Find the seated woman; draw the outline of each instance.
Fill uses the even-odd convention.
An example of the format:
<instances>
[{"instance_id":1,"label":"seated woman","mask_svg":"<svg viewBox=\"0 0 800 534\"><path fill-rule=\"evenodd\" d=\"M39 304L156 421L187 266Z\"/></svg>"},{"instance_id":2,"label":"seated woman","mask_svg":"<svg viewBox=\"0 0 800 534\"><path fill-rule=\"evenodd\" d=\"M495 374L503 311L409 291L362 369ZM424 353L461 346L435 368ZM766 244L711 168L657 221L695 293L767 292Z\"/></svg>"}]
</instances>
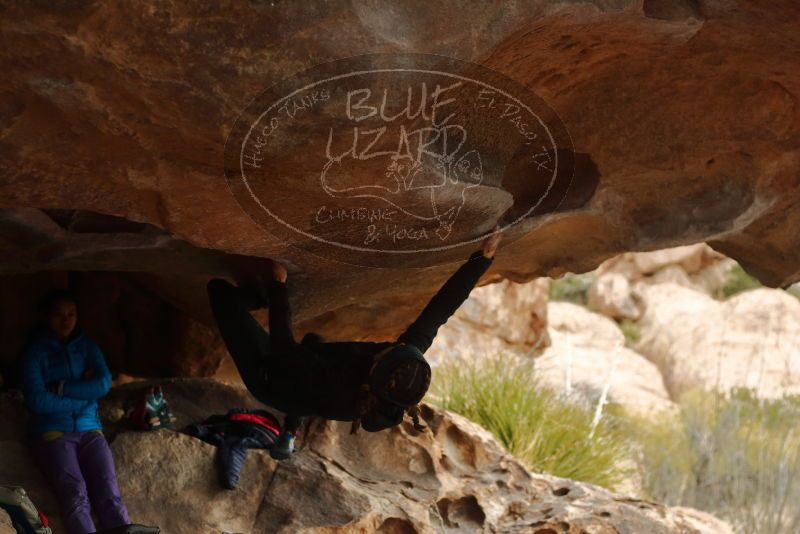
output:
<instances>
[{"instance_id":1,"label":"seated woman","mask_svg":"<svg viewBox=\"0 0 800 534\"><path fill-rule=\"evenodd\" d=\"M20 379L26 404L32 415L33 453L48 482L53 486L68 534L89 534L97 531L91 513L95 512L103 532L126 533L159 533L158 528L130 524L128 513L120 497L111 450L102 432L97 400L106 395L110 388L111 376L98 345L78 328L76 302L69 292L61 291L49 294L43 303L46 322L35 330L25 349L21 362Z\"/></svg>"},{"instance_id":2,"label":"seated woman","mask_svg":"<svg viewBox=\"0 0 800 534\"><path fill-rule=\"evenodd\" d=\"M465 300L481 276L491 264L500 240L498 229L484 241L482 249L475 252L450 278L432 299L414 322L395 342L327 342L317 334L307 334L300 343L296 343L292 331L285 269L278 263L273 264L273 279L267 285L267 291L234 286L222 279L212 279L207 286L212 311L224 341L248 390L260 401L285 413L285 424L279 443L270 451L275 459L285 459L293 450L293 437L304 416L318 416L328 419L353 422L353 433L360 427L373 433L400 424L405 414L411 415L418 430L424 428L419 424L417 404L422 400L430 384L431 370L423 354L430 346L438 330ZM265 331L249 312L260 307L269 307L269 333Z\"/></svg>"}]
</instances>

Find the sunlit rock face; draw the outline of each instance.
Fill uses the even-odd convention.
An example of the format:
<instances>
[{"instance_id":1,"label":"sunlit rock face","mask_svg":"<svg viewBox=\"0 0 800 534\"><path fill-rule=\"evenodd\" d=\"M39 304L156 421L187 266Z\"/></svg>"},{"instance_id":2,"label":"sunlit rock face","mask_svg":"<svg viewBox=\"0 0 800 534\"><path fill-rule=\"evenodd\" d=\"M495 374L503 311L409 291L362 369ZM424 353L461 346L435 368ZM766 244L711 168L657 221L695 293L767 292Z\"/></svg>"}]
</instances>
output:
<instances>
[{"instance_id":1,"label":"sunlit rock face","mask_svg":"<svg viewBox=\"0 0 800 534\"><path fill-rule=\"evenodd\" d=\"M649 252L625 253L610 259L600 265L597 271L598 277L590 291L589 297L590 301L594 298L598 308L604 308L604 301L610 304L608 315L616 316L620 311L632 312L631 315L641 311L641 302L629 302L632 285L640 281L650 285L670 282L715 296L720 295L728 279L729 272L736 262L717 252L704 243L693 244ZM614 275L623 277L629 285L601 284L603 275Z\"/></svg>"},{"instance_id":2,"label":"sunlit rock face","mask_svg":"<svg viewBox=\"0 0 800 534\"><path fill-rule=\"evenodd\" d=\"M498 361L509 363L527 361L533 365L539 385L548 387L557 394L594 408L601 397L633 414L649 416L657 412L672 411L675 407L665 387L659 368L640 354L626 347L625 337L617 324L612 320L578 305L566 302L548 302L549 279L544 278L525 284L503 283L488 285L474 290L470 297L442 329L426 355L436 370L440 366L486 366Z\"/></svg>"},{"instance_id":3,"label":"sunlit rock face","mask_svg":"<svg viewBox=\"0 0 800 534\"><path fill-rule=\"evenodd\" d=\"M800 393L800 352L796 346L800 335L800 301L786 292L763 288L741 292L722 302L715 300L700 292L670 283L649 286L642 284L638 289L646 304L646 310L639 323L642 336L635 349L659 366L671 395L676 398L682 393L697 388L727 392L742 388L750 390L758 397L779 398Z\"/></svg>"},{"instance_id":4,"label":"sunlit rock face","mask_svg":"<svg viewBox=\"0 0 800 534\"><path fill-rule=\"evenodd\" d=\"M522 281L543 275L590 270L616 253L707 241L769 285L783 285L800 279L800 180L800 143L797 3L791 0L757 3L730 1L538 1L490 5L452 0L445 2L250 2L235 6L203 6L86 3L10 5L4 8L0 126L0 238L3 275L48 271L127 272L138 284L198 331L211 325L203 288L209 276L234 276L245 268L237 255L278 259L287 264L298 331L314 329L331 338L384 339L397 335L476 243L419 257L406 254L369 266L343 249L337 254L316 254L308 239L252 219L225 180L225 141L248 104L266 89L310 67L345 57L373 53L437 54L479 64L510 79L541 99L560 121L570 140L550 151L571 162L569 176L560 175L559 197L508 228L491 275ZM460 238L474 238L542 192L539 183L524 184L526 169L503 151L498 123L469 125L477 143L496 147L480 161L488 169L503 154L506 172L518 181L495 180L487 193L465 200ZM298 181L275 180L273 190L289 213L309 209L304 189L321 171L290 152ZM186 350L199 364L173 364L164 373L207 373L219 360ZM374 184L388 166L367 167L345 177L351 186ZM325 147L325 133L317 128L308 146ZM409 185L408 167L391 179ZM132 359L122 359L119 370L134 369ZM410 194L412 209L423 203Z\"/></svg>"},{"instance_id":5,"label":"sunlit rock face","mask_svg":"<svg viewBox=\"0 0 800 534\"><path fill-rule=\"evenodd\" d=\"M594 408L602 398L632 414L650 417L659 412L671 412L676 408L669 395L658 367L637 352L625 346L624 336L616 324L605 317L577 305L565 302L551 302L548 307L549 315L549 327L552 344L534 363L537 376L543 383L557 392L575 400L581 400Z\"/></svg>"},{"instance_id":6,"label":"sunlit rock face","mask_svg":"<svg viewBox=\"0 0 800 534\"><path fill-rule=\"evenodd\" d=\"M526 284L518 284L506 281L488 285L475 289L455 314L439 332L426 355L433 365L446 364L466 364L499 357L523 357L541 354L551 343L547 328L548 324L548 292L550 280L543 278Z\"/></svg>"}]
</instances>

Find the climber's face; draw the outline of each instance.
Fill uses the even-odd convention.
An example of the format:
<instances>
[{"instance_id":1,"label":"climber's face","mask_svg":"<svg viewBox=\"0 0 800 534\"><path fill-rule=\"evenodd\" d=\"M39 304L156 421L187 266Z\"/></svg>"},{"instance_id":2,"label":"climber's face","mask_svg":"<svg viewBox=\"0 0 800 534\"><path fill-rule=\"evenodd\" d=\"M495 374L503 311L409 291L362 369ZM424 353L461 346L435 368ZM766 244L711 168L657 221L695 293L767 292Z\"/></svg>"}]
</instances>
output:
<instances>
[{"instance_id":1,"label":"climber's face","mask_svg":"<svg viewBox=\"0 0 800 534\"><path fill-rule=\"evenodd\" d=\"M48 323L53 332L61 339L67 339L76 326L77 320L77 310L75 302L70 300L60 300L53 303L48 312Z\"/></svg>"},{"instance_id":2,"label":"climber's face","mask_svg":"<svg viewBox=\"0 0 800 534\"><path fill-rule=\"evenodd\" d=\"M375 432L393 427L402 423L404 415L404 410L400 407L381 399L375 398L371 411L362 418L361 424L363 429L368 432Z\"/></svg>"}]
</instances>

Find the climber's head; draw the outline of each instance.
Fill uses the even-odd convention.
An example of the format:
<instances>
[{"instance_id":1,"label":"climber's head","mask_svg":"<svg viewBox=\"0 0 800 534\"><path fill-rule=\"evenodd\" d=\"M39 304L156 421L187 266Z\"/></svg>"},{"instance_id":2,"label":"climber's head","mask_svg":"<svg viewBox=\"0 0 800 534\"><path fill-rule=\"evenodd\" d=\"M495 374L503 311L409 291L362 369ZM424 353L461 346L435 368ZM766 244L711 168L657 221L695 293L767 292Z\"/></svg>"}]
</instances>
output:
<instances>
[{"instance_id":1,"label":"climber's head","mask_svg":"<svg viewBox=\"0 0 800 534\"><path fill-rule=\"evenodd\" d=\"M402 422L404 412L409 410L416 414L415 408L427 392L431 377L431 368L419 350L411 345L400 343L391 346L375 356L369 375L368 382L365 386L369 399L361 417L361 426L367 431L374 432L394 426Z\"/></svg>"}]
</instances>

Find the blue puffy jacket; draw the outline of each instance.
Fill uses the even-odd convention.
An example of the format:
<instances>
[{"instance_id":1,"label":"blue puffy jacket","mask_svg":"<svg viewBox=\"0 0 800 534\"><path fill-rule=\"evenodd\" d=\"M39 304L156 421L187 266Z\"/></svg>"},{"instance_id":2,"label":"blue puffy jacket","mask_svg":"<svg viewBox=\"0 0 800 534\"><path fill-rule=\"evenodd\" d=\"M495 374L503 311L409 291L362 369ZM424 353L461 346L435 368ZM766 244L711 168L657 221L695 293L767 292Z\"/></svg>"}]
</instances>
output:
<instances>
[{"instance_id":1,"label":"blue puffy jacket","mask_svg":"<svg viewBox=\"0 0 800 534\"><path fill-rule=\"evenodd\" d=\"M101 351L95 342L76 328L68 340L62 342L49 328L41 327L35 331L25 349L21 362L20 379L27 407L32 413L31 432L42 433L51 431L78 432L101 429L102 425L99 418L97 400L108 393L111 382L111 376ZM48 390L46 385L65 380L62 397ZM88 369L94 370L90 378L82 378Z\"/></svg>"}]
</instances>

